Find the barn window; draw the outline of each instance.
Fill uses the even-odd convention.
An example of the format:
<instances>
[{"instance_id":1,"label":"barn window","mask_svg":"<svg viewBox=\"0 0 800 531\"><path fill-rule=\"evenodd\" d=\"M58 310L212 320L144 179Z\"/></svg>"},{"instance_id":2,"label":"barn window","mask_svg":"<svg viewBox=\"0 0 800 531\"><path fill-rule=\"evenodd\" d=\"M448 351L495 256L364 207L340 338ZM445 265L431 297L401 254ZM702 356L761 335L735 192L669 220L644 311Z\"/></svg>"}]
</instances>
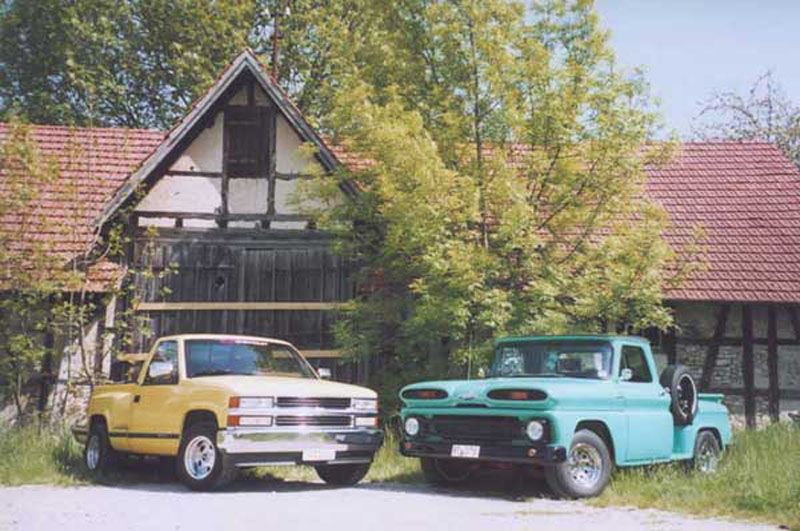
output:
<instances>
[{"instance_id":1,"label":"barn window","mask_svg":"<svg viewBox=\"0 0 800 531\"><path fill-rule=\"evenodd\" d=\"M225 130L226 144L224 152L226 170L229 177L266 177L267 173L269 153L268 144L269 133L268 128L270 122L267 118L267 109L246 106L232 106L225 109Z\"/></svg>"}]
</instances>

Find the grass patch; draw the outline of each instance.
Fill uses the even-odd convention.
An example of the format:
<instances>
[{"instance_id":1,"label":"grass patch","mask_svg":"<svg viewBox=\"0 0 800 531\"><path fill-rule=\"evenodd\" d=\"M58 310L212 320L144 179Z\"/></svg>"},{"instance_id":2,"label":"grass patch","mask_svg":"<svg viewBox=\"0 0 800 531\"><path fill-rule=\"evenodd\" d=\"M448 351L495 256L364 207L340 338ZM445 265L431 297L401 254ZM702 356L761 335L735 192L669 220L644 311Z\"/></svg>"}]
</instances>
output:
<instances>
[{"instance_id":1,"label":"grass patch","mask_svg":"<svg viewBox=\"0 0 800 531\"><path fill-rule=\"evenodd\" d=\"M618 471L603 495L591 503L602 506L631 505L642 508L653 508L704 515L729 516L769 522L800 530L800 429L782 423L759 431L739 431L734 434L734 444L728 450L721 463L718 473L713 475L687 474L680 464Z\"/></svg>"},{"instance_id":2,"label":"grass patch","mask_svg":"<svg viewBox=\"0 0 800 531\"><path fill-rule=\"evenodd\" d=\"M69 485L82 483L86 480L81 467L82 449L67 430L60 431L34 425L21 428L5 429L0 432L0 485L46 484Z\"/></svg>"}]
</instances>

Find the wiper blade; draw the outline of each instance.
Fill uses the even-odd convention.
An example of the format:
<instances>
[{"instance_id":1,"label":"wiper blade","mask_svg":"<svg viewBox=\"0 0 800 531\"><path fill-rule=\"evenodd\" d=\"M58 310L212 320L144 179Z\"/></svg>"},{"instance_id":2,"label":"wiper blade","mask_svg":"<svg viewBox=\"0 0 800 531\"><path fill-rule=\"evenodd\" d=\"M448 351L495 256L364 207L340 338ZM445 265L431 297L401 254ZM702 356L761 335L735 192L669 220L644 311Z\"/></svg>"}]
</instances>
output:
<instances>
[{"instance_id":1,"label":"wiper blade","mask_svg":"<svg viewBox=\"0 0 800 531\"><path fill-rule=\"evenodd\" d=\"M523 374L518 374L510 375L507 377L516 378L537 378L541 377L546 378L564 378L565 375L558 373L539 373L535 374L525 373Z\"/></svg>"},{"instance_id":2,"label":"wiper blade","mask_svg":"<svg viewBox=\"0 0 800 531\"><path fill-rule=\"evenodd\" d=\"M226 375L235 374L229 370L218 369L216 370L209 370L201 371L194 373L191 377L203 376L207 376Z\"/></svg>"}]
</instances>

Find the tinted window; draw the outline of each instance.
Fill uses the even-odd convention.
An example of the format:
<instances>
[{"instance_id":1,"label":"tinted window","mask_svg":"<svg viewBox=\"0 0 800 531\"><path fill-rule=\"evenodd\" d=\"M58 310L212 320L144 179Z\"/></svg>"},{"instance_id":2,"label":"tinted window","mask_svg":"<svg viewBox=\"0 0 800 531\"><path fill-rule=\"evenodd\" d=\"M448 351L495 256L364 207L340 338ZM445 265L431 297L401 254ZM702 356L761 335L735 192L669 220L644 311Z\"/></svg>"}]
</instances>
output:
<instances>
[{"instance_id":1,"label":"tinted window","mask_svg":"<svg viewBox=\"0 0 800 531\"><path fill-rule=\"evenodd\" d=\"M492 369L492 377L534 377L538 376L551 377L570 377L594 379L608 379L611 369L611 346L608 342L578 341L530 341L532 342L502 343L497 347L495 359Z\"/></svg>"},{"instance_id":2,"label":"tinted window","mask_svg":"<svg viewBox=\"0 0 800 531\"><path fill-rule=\"evenodd\" d=\"M633 346L623 346L622 351L622 356L620 366L620 370L627 368L632 371L632 378L627 381L636 382L653 382L643 349Z\"/></svg>"},{"instance_id":3,"label":"tinted window","mask_svg":"<svg viewBox=\"0 0 800 531\"><path fill-rule=\"evenodd\" d=\"M287 346L265 342L257 342L249 340L187 340L185 344L187 377L215 376L220 375L263 375L298 378L315 378L313 371L304 359L295 351Z\"/></svg>"},{"instance_id":4,"label":"tinted window","mask_svg":"<svg viewBox=\"0 0 800 531\"><path fill-rule=\"evenodd\" d=\"M148 368L148 373L145 377L144 384L176 384L178 381L178 366L177 341L164 341L158 345ZM157 362L171 364L172 368L171 372L154 378L149 375L150 367Z\"/></svg>"}]
</instances>

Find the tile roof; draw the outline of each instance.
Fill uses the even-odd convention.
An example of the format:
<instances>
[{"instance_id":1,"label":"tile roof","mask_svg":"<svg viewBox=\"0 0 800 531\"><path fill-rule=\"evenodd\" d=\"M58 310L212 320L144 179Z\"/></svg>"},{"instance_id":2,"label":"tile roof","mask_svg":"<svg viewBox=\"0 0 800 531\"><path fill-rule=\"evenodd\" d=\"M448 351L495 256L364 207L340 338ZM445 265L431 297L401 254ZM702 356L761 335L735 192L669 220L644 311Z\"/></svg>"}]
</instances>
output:
<instances>
[{"instance_id":1,"label":"tile roof","mask_svg":"<svg viewBox=\"0 0 800 531\"><path fill-rule=\"evenodd\" d=\"M705 142L684 144L667 166L648 168L647 193L667 210L672 224L665 237L681 253L698 228L703 229L702 255L708 267L665 295L671 300L777 302L800 302L800 173L773 145L753 142ZM93 224L120 185L159 145L166 134L160 131L125 129L88 129L47 126L33 126L33 136L43 151L57 157L62 169L61 182L48 188L41 202L51 220L81 220L74 236L66 237L55 229L59 223L36 224L28 230L31 239L51 241L53 252L68 257L84 251L91 240ZM90 288L99 290L120 273L113 264L101 263L90 273ZM348 153L339 147L330 147L342 164L360 169L365 166L364 160ZM70 138L79 146L78 156L70 157L67 153ZM0 232L14 223L14 219L0 219ZM0 123L0 143L7 137L8 127ZM72 184L78 195L64 193Z\"/></svg>"},{"instance_id":2,"label":"tile roof","mask_svg":"<svg viewBox=\"0 0 800 531\"><path fill-rule=\"evenodd\" d=\"M153 149L159 145L164 136L164 132L151 130L108 128L74 128L59 126L31 126L31 137L43 155L57 162L60 170L59 181L41 186L39 195L32 209L39 213L26 219L27 225L21 232L18 227L20 222L19 216L7 215L0 217L0 231L20 237L14 244L21 247L30 246L35 242L47 242L50 251L67 261L85 251L92 242L94 222L116 189ZM115 264L104 261L89 270L87 290L100 291L120 274ZM10 125L0 123L0 143L4 142L10 133ZM0 194L5 189L6 179L0 179ZM0 177L7 176L6 169L0 169Z\"/></svg>"},{"instance_id":3,"label":"tile roof","mask_svg":"<svg viewBox=\"0 0 800 531\"><path fill-rule=\"evenodd\" d=\"M662 205L669 214L671 226L666 236L678 253L691 239L697 226L703 230L702 254L707 268L666 294L672 300L701 300L755 302L800 302L800 172L775 146L766 143L750 142L716 141L683 144L674 158L665 166L648 168L647 193Z\"/></svg>"}]
</instances>

